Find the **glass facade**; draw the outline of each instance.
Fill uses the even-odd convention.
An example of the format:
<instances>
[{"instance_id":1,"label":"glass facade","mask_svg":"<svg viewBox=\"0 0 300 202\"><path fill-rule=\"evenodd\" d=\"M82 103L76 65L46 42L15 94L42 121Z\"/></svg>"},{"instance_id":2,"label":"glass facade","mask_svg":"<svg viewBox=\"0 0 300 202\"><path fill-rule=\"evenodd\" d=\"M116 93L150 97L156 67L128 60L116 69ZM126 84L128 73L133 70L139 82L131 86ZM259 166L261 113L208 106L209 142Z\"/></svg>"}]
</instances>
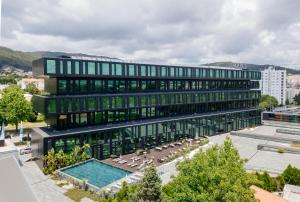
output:
<instances>
[{"instance_id":1,"label":"glass facade","mask_svg":"<svg viewBox=\"0 0 300 202\"><path fill-rule=\"evenodd\" d=\"M68 152L76 145L88 143L92 146L93 157L100 159L106 158L113 154L120 154L129 153L142 148L148 148L185 138L192 138L207 135L213 135L260 124L260 111L256 109L260 96L259 86L260 72L230 69L219 69L203 67L189 67L128 63L104 61L78 60L67 58L42 58L44 73L51 78L45 82L51 82L51 94L47 96L36 96L34 106L36 110L45 114L46 122L50 125L49 134L43 141L45 154L53 146L57 152L61 149ZM80 133L64 135L60 135L66 133L71 130L80 130ZM58 135L51 135L51 130L60 131ZM43 104L45 109L40 109Z\"/></svg>"}]
</instances>

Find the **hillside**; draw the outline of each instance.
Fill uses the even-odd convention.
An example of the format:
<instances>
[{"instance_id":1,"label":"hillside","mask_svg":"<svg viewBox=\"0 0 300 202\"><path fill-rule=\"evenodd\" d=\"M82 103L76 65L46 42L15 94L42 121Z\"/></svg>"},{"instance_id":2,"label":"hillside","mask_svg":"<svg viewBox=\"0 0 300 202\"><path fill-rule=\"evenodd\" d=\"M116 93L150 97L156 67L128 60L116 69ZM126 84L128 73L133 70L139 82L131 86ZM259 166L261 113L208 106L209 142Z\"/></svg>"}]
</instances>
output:
<instances>
[{"instance_id":1,"label":"hillside","mask_svg":"<svg viewBox=\"0 0 300 202\"><path fill-rule=\"evenodd\" d=\"M1 70L2 70L8 66L13 69L16 68L26 71L31 71L32 69L31 64L32 66L32 61L39 58L43 56L54 57L60 56L63 55L70 56L70 55L74 56L89 57L95 57L97 56L83 54L79 53L75 53L55 52L45 51L31 52L27 52L17 51L1 46L0 47L0 66ZM102 56L98 56L108 59L110 57ZM111 59L118 59L116 58L110 58Z\"/></svg>"},{"instance_id":2,"label":"hillside","mask_svg":"<svg viewBox=\"0 0 300 202\"><path fill-rule=\"evenodd\" d=\"M26 71L31 71L32 67L31 68L32 61L38 58L43 56L47 56L54 57L64 55L68 56L73 55L73 56L90 57L96 57L98 56L89 55L78 53L53 52L48 51L28 52L17 51L4 47L0 47L0 67L2 71L8 66L12 69L16 68L19 69ZM224 62L215 62L217 63L204 64L207 65L214 66L235 67L244 69L259 70L259 71L265 69L269 66L268 64L262 65L242 63ZM276 69L286 69L287 73L294 74L300 74L300 70L297 70L283 67L279 66L275 66ZM118 59L116 58L112 58L104 56L99 56L97 57L102 57L108 59Z\"/></svg>"}]
</instances>

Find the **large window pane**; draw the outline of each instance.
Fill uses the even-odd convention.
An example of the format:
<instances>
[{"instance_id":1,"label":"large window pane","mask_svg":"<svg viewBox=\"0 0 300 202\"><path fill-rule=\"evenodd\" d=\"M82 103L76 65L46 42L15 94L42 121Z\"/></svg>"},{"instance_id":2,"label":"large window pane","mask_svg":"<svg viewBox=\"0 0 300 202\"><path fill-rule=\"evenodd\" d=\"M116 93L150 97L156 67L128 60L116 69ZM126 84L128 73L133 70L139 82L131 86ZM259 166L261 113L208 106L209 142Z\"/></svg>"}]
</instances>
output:
<instances>
[{"instance_id":1,"label":"large window pane","mask_svg":"<svg viewBox=\"0 0 300 202\"><path fill-rule=\"evenodd\" d=\"M59 80L58 83L58 87L59 93L65 93L67 90L67 81L65 80Z\"/></svg>"},{"instance_id":2,"label":"large window pane","mask_svg":"<svg viewBox=\"0 0 300 202\"><path fill-rule=\"evenodd\" d=\"M71 61L67 61L67 74L72 74Z\"/></svg>"},{"instance_id":3,"label":"large window pane","mask_svg":"<svg viewBox=\"0 0 300 202\"><path fill-rule=\"evenodd\" d=\"M93 75L95 75L95 63L93 62L88 62L88 74Z\"/></svg>"},{"instance_id":4,"label":"large window pane","mask_svg":"<svg viewBox=\"0 0 300 202\"><path fill-rule=\"evenodd\" d=\"M102 63L102 75L109 75L109 63Z\"/></svg>"},{"instance_id":5,"label":"large window pane","mask_svg":"<svg viewBox=\"0 0 300 202\"><path fill-rule=\"evenodd\" d=\"M147 76L146 73L146 66L145 65L141 65L140 69L141 67L141 76Z\"/></svg>"},{"instance_id":6,"label":"large window pane","mask_svg":"<svg viewBox=\"0 0 300 202\"><path fill-rule=\"evenodd\" d=\"M116 70L115 71L117 76L121 76L122 74L122 65L120 64L116 64L115 66Z\"/></svg>"},{"instance_id":7,"label":"large window pane","mask_svg":"<svg viewBox=\"0 0 300 202\"><path fill-rule=\"evenodd\" d=\"M48 100L48 108L47 106L48 113L56 113L56 101L54 100Z\"/></svg>"},{"instance_id":8,"label":"large window pane","mask_svg":"<svg viewBox=\"0 0 300 202\"><path fill-rule=\"evenodd\" d=\"M79 62L77 60L75 63L75 74L79 74L80 73L79 70Z\"/></svg>"},{"instance_id":9,"label":"large window pane","mask_svg":"<svg viewBox=\"0 0 300 202\"><path fill-rule=\"evenodd\" d=\"M51 74L55 74L56 72L56 64L55 60L47 60L47 65L46 69L47 73Z\"/></svg>"},{"instance_id":10,"label":"large window pane","mask_svg":"<svg viewBox=\"0 0 300 202\"><path fill-rule=\"evenodd\" d=\"M129 65L129 76L135 76L135 66L133 65Z\"/></svg>"}]
</instances>

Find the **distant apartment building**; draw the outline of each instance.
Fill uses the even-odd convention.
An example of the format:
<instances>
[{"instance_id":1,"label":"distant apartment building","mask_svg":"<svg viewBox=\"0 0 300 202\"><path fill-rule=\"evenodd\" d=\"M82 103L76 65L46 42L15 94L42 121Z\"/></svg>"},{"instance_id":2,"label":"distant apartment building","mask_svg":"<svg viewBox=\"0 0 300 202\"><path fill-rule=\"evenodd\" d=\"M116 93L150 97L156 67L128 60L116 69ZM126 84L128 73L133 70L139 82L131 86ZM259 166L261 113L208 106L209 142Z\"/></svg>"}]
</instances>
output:
<instances>
[{"instance_id":1,"label":"distant apartment building","mask_svg":"<svg viewBox=\"0 0 300 202\"><path fill-rule=\"evenodd\" d=\"M260 87L262 95L270 95L275 97L278 101L278 103L284 105L286 100L286 98L287 92L286 94L287 85L286 87L287 79L286 70L277 70L272 66L269 67L269 68L262 71L261 74Z\"/></svg>"}]
</instances>

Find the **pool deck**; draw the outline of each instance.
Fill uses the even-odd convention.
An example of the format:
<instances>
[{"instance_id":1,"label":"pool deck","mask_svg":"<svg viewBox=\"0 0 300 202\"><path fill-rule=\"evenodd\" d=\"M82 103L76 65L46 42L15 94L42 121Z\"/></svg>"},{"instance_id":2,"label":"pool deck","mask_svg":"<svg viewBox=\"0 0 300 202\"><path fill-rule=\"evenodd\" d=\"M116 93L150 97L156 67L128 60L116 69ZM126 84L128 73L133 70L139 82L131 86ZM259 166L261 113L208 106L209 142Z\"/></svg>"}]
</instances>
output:
<instances>
[{"instance_id":1,"label":"pool deck","mask_svg":"<svg viewBox=\"0 0 300 202\"><path fill-rule=\"evenodd\" d=\"M176 142L160 146L161 150L159 150L155 148L153 148L144 153L140 155L138 155L135 153L120 156L119 158L125 161L126 161L126 163L122 163L116 162L111 158L103 160L101 161L103 162L110 165L132 172L137 172L135 171L141 170L151 164L156 166L157 167L162 165L168 163L168 161L160 161L161 159L165 159L169 156L175 153L177 153L181 151L185 148L190 148L191 150L196 149L194 145L198 145L200 144L199 140L182 140L182 142ZM148 164L144 163L144 166L141 166L142 163L146 161L150 161L151 160L152 162ZM137 164L134 168L133 166L127 164L133 164L131 163ZM133 161L132 158L137 158L138 160Z\"/></svg>"}]
</instances>

